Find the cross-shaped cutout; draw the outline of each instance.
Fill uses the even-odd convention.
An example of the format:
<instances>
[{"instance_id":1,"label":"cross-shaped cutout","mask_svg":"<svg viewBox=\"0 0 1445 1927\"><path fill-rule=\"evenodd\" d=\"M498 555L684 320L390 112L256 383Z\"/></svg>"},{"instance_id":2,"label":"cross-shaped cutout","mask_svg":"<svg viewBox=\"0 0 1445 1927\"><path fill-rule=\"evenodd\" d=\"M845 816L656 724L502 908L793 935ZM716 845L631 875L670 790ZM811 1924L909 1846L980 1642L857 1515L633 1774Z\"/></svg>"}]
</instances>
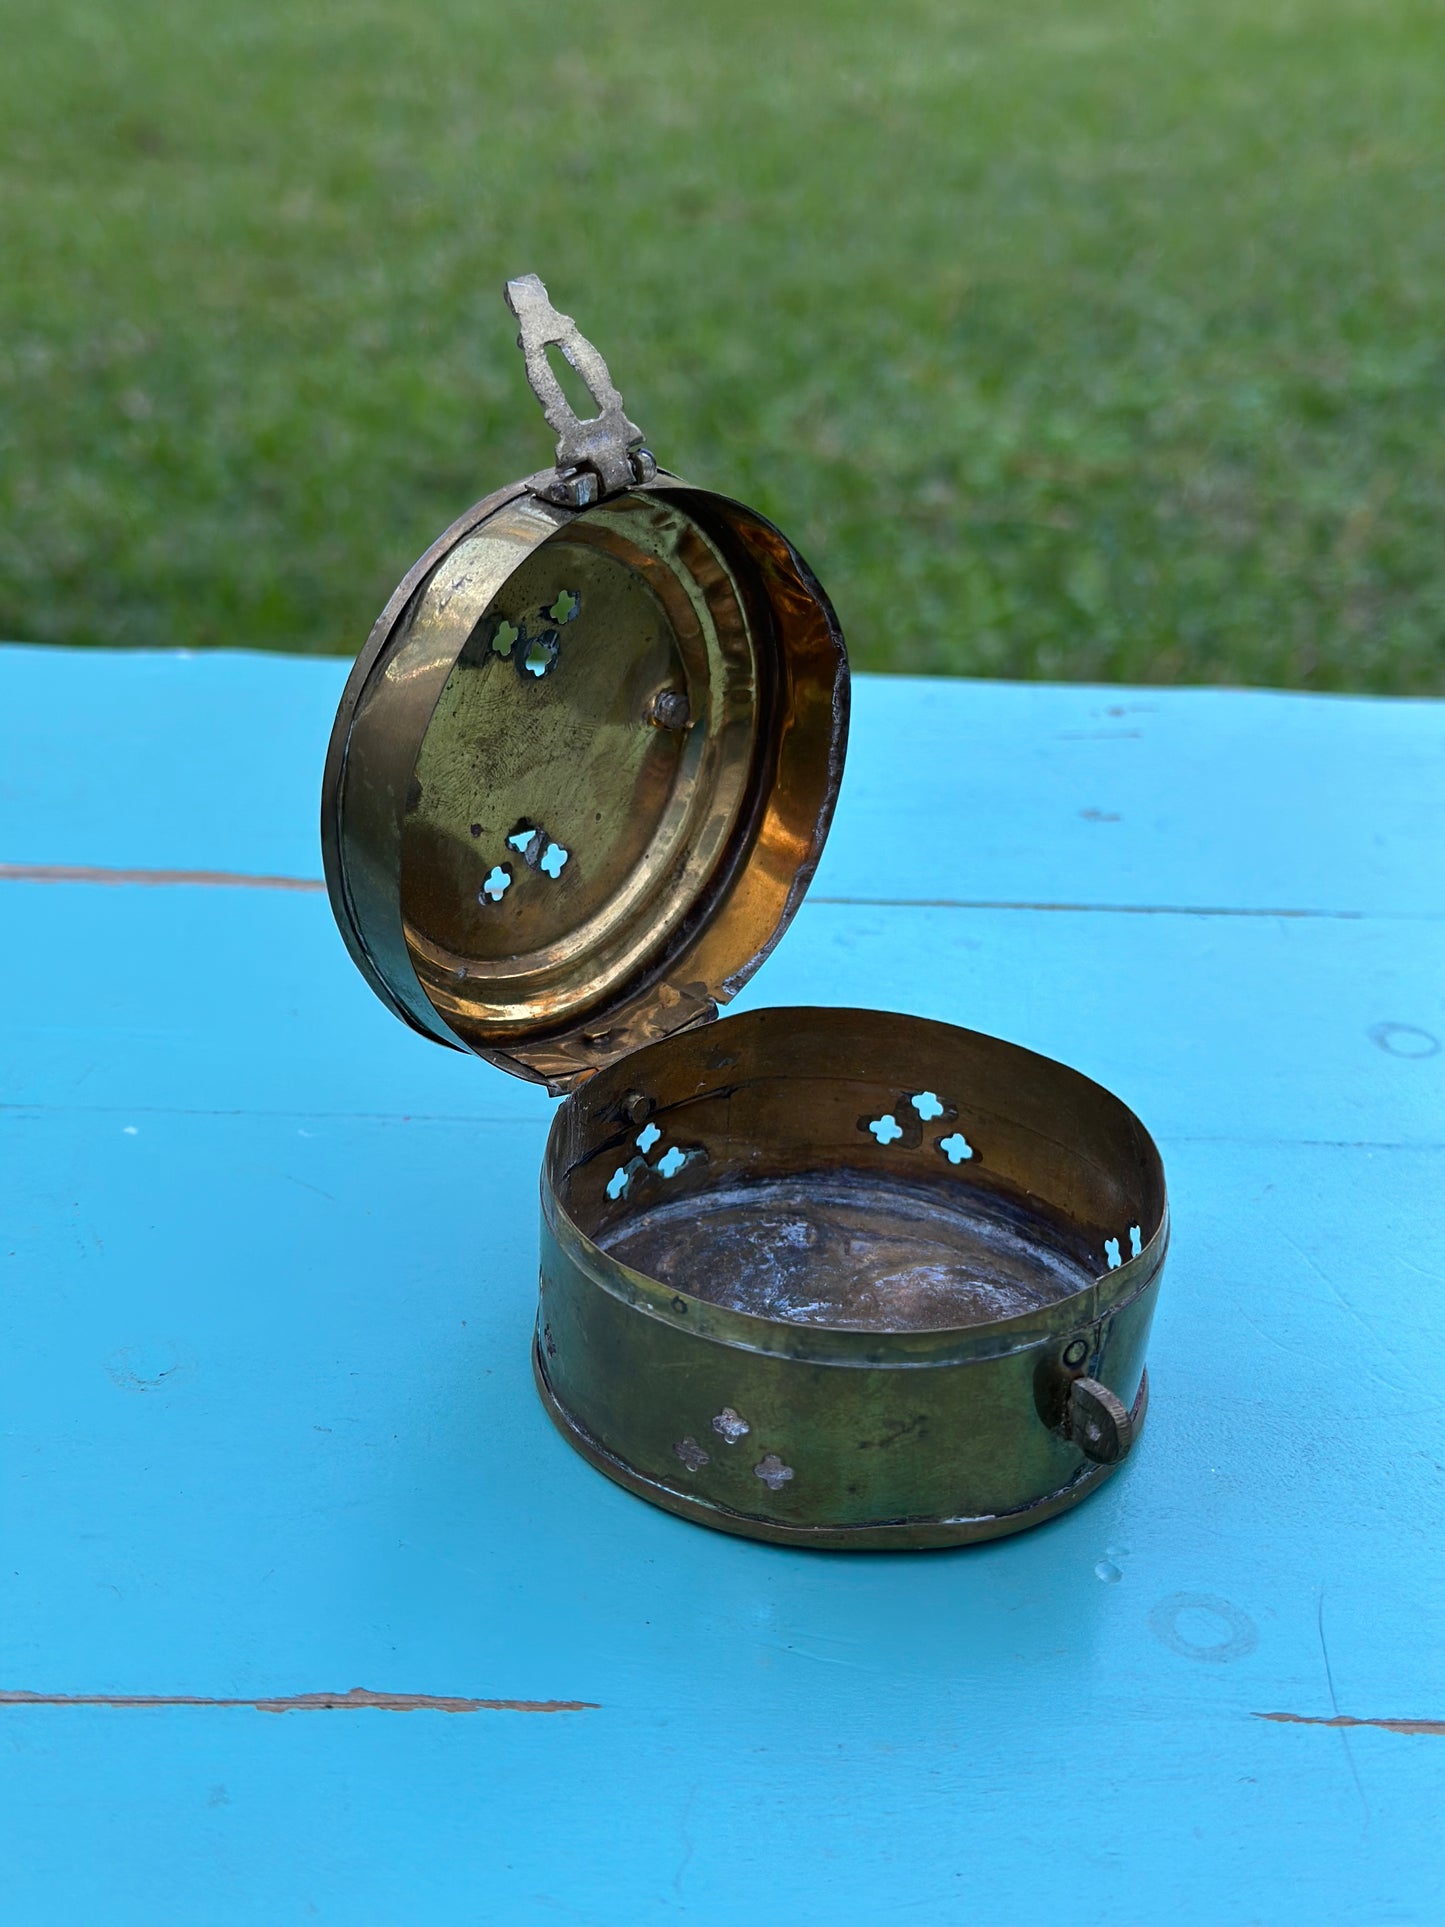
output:
<instances>
[{"instance_id":1,"label":"cross-shaped cutout","mask_svg":"<svg viewBox=\"0 0 1445 1927\"><path fill-rule=\"evenodd\" d=\"M973 1148L961 1132L955 1132L940 1141L939 1148L951 1163L955 1166L972 1158L974 1154Z\"/></svg>"},{"instance_id":2,"label":"cross-shaped cutout","mask_svg":"<svg viewBox=\"0 0 1445 1927\"><path fill-rule=\"evenodd\" d=\"M942 1116L945 1109L935 1092L923 1091L913 1096L910 1100L913 1108L921 1119L926 1122Z\"/></svg>"},{"instance_id":3,"label":"cross-shaped cutout","mask_svg":"<svg viewBox=\"0 0 1445 1927\"><path fill-rule=\"evenodd\" d=\"M1142 1251L1142 1243L1141 1228L1137 1225L1129 1227L1130 1251L1131 1258L1140 1256Z\"/></svg>"},{"instance_id":4,"label":"cross-shaped cutout","mask_svg":"<svg viewBox=\"0 0 1445 1927\"><path fill-rule=\"evenodd\" d=\"M578 615L580 604L580 595L562 588L546 613L558 624L573 620Z\"/></svg>"},{"instance_id":5,"label":"cross-shaped cutout","mask_svg":"<svg viewBox=\"0 0 1445 1927\"><path fill-rule=\"evenodd\" d=\"M778 1455L769 1453L754 1469L755 1476L767 1485L771 1491L777 1492L785 1484L794 1478L794 1470L782 1462Z\"/></svg>"},{"instance_id":6,"label":"cross-shaped cutout","mask_svg":"<svg viewBox=\"0 0 1445 1927\"><path fill-rule=\"evenodd\" d=\"M560 874L569 857L569 851L554 842L549 844L541 858L538 867L555 880Z\"/></svg>"},{"instance_id":7,"label":"cross-shaped cutout","mask_svg":"<svg viewBox=\"0 0 1445 1927\"><path fill-rule=\"evenodd\" d=\"M1105 1244L1105 1254L1109 1270L1119 1269L1121 1265L1120 1241L1116 1239L1108 1239Z\"/></svg>"},{"instance_id":8,"label":"cross-shaped cutout","mask_svg":"<svg viewBox=\"0 0 1445 1927\"><path fill-rule=\"evenodd\" d=\"M535 677L540 678L555 666L559 654L558 639L555 630L545 630L529 641L521 659L523 668Z\"/></svg>"},{"instance_id":9,"label":"cross-shaped cutout","mask_svg":"<svg viewBox=\"0 0 1445 1927\"><path fill-rule=\"evenodd\" d=\"M670 1178L676 1175L688 1161L687 1154L678 1147L673 1146L664 1154L655 1167L658 1173L665 1178Z\"/></svg>"},{"instance_id":10,"label":"cross-shaped cutout","mask_svg":"<svg viewBox=\"0 0 1445 1927\"><path fill-rule=\"evenodd\" d=\"M615 1170L606 1187L607 1195L614 1201L628 1194L633 1180L636 1175L647 1168L643 1159L635 1157Z\"/></svg>"},{"instance_id":11,"label":"cross-shaped cutout","mask_svg":"<svg viewBox=\"0 0 1445 1927\"><path fill-rule=\"evenodd\" d=\"M886 1146L903 1136L903 1129L892 1114L885 1115L868 1123L868 1128L880 1145Z\"/></svg>"},{"instance_id":12,"label":"cross-shaped cutout","mask_svg":"<svg viewBox=\"0 0 1445 1927\"><path fill-rule=\"evenodd\" d=\"M490 899L494 903L499 902L511 884L512 878L510 871L501 865L495 865L484 881L478 898Z\"/></svg>"},{"instance_id":13,"label":"cross-shaped cutout","mask_svg":"<svg viewBox=\"0 0 1445 1927\"><path fill-rule=\"evenodd\" d=\"M520 629L504 619L498 626L492 640L491 648L494 652L503 656L509 655L522 633Z\"/></svg>"},{"instance_id":14,"label":"cross-shaped cutout","mask_svg":"<svg viewBox=\"0 0 1445 1927\"><path fill-rule=\"evenodd\" d=\"M639 1150L645 1153L651 1149L653 1145L659 1141L662 1134L659 1127L654 1123L649 1122L640 1133L637 1139L637 1143Z\"/></svg>"}]
</instances>

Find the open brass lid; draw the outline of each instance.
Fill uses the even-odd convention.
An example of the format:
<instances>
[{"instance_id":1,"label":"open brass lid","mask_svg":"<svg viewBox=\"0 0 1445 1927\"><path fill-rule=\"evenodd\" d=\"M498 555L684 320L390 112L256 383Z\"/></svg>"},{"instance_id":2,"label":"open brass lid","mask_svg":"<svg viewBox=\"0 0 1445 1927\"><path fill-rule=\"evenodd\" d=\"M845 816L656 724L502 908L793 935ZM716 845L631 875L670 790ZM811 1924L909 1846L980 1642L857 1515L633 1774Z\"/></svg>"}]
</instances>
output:
<instances>
[{"instance_id":1,"label":"open brass lid","mask_svg":"<svg viewBox=\"0 0 1445 1927\"><path fill-rule=\"evenodd\" d=\"M415 1028L561 1093L642 1045L713 1018L760 964L794 914L821 855L841 776L847 731L848 671L842 636L827 596L790 542L757 512L660 471L625 412L601 357L530 275L507 285L531 384L557 437L557 465L491 495L453 525L404 578L375 626L344 690L327 757L321 831L331 905L352 956L381 999ZM599 412L584 422L573 413L545 356L554 343L583 379Z\"/></svg>"}]
</instances>

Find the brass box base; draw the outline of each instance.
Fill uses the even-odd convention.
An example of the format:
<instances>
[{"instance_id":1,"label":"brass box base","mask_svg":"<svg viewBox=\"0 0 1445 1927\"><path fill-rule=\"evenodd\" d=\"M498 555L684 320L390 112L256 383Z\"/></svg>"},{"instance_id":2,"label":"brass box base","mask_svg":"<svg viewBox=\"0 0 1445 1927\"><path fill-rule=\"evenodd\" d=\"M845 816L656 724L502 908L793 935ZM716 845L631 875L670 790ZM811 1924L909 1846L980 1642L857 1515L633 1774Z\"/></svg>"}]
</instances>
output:
<instances>
[{"instance_id":1,"label":"brass box base","mask_svg":"<svg viewBox=\"0 0 1445 1927\"><path fill-rule=\"evenodd\" d=\"M1010 1536L1044 1522L1077 1505L1118 1469L1116 1465L1087 1465L1065 1486L1009 1513L982 1517L900 1519L863 1525L787 1524L734 1510L648 1478L624 1464L569 1416L547 1380L540 1333L532 1348L533 1373L541 1401L560 1434L592 1466L631 1493L697 1523L732 1534L776 1544L816 1550L885 1551L943 1549ZM1145 1372L1131 1416L1135 1438L1142 1429L1148 1403L1148 1378Z\"/></svg>"},{"instance_id":2,"label":"brass box base","mask_svg":"<svg viewBox=\"0 0 1445 1927\"><path fill-rule=\"evenodd\" d=\"M589 1461L630 1490L702 1524L779 1543L841 1548L942 1546L1002 1536L1046 1519L1086 1497L1133 1448L1147 1403L1143 1357L1168 1235L1162 1168L1145 1130L1118 1099L1064 1066L980 1034L881 1011L762 1010L659 1042L600 1073L559 1108L545 1158L537 1384L559 1429Z\"/></svg>"}]
</instances>

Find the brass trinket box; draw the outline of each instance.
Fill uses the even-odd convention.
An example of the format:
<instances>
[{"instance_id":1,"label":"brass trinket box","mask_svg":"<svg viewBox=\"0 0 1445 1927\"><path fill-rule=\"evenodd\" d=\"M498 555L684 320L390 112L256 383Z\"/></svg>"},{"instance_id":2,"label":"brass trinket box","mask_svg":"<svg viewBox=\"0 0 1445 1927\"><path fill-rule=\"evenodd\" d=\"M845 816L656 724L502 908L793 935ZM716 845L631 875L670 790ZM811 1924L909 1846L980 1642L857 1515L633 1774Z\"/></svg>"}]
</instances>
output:
<instances>
[{"instance_id":1,"label":"brass trinket box","mask_svg":"<svg viewBox=\"0 0 1445 1927\"><path fill-rule=\"evenodd\" d=\"M848 675L843 640L827 595L786 537L752 510L660 471L625 412L601 357L531 275L507 285L530 381L558 438L556 465L493 494L454 524L405 576L349 677L327 757L321 824L330 901L353 958L384 1003L420 1032L564 1094L545 1150L535 1378L551 1418L586 1459L633 1492L704 1524L775 1542L834 1548L938 1547L1012 1533L1078 1502L1129 1453L1145 1416L1145 1347L1169 1232L1164 1176L1155 1144L1127 1106L1080 1074L1016 1046L951 1026L879 1011L773 1008L712 1022L784 932L816 868L839 788L847 733ZM555 345L588 386L597 415L577 417L546 357Z\"/></svg>"}]
</instances>

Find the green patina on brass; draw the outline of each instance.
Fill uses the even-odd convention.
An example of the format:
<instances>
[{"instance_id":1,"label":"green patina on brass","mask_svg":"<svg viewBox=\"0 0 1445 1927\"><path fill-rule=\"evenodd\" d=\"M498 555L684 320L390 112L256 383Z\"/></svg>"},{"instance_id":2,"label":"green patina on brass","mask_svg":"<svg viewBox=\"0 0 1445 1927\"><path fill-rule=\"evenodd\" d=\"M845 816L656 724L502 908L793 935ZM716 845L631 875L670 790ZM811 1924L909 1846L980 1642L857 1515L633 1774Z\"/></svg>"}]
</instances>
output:
<instances>
[{"instance_id":1,"label":"green patina on brass","mask_svg":"<svg viewBox=\"0 0 1445 1927\"><path fill-rule=\"evenodd\" d=\"M544 1165L541 1300L535 1361L542 1394L560 1428L601 1470L658 1503L727 1530L812 1546L938 1546L997 1536L1036 1522L1084 1496L1127 1451L1144 1413L1144 1351L1168 1235L1162 1169L1148 1136L1119 1100L1065 1067L990 1037L884 1012L790 1009L758 1011L652 1047L605 1071L566 1101L555 1121ZM857 1193L846 1274L825 1280L837 1323L761 1317L726 1302L759 1254L719 1235L710 1201L721 1195L775 1195L780 1184L796 1206L783 1234L805 1241L821 1215L809 1200ZM937 1255L924 1269L935 1300L963 1290L988 1316L941 1326L900 1269L896 1223L905 1201L920 1245ZM1109 1438L1084 1440L1070 1410L1070 1389L1095 1383L1136 1414L1116 1456ZM635 1215L666 1211L667 1276L639 1273L612 1254ZM883 1145L858 1120L901 1111L926 1090L949 1114ZM963 1177L937 1144L962 1122L976 1149ZM1108 1240L1137 1227L1140 1254L1099 1275ZM1006 1244L974 1244L958 1233L959 1213L994 1222ZM650 1151L616 1199L607 1190L653 1128ZM1059 1295L1054 1257L1074 1266L1082 1287ZM888 1307L930 1322L887 1328ZM669 1147L694 1154L666 1176ZM806 1248L793 1272L809 1279Z\"/></svg>"}]
</instances>

